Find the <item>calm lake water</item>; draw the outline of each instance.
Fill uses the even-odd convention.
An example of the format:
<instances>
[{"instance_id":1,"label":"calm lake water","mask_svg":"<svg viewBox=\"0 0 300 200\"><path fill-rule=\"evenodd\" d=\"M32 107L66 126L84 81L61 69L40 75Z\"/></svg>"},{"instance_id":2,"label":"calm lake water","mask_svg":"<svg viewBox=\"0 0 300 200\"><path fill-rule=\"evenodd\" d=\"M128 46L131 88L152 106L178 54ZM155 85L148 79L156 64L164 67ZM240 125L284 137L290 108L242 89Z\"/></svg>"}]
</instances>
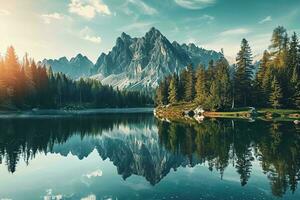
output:
<instances>
[{"instance_id":1,"label":"calm lake water","mask_svg":"<svg viewBox=\"0 0 300 200\"><path fill-rule=\"evenodd\" d=\"M291 122L280 122L275 123L259 121L254 122L225 120L206 120L200 124L185 124L162 122L157 120L150 114L126 114L121 115L108 115L62 118L36 119L0 119L0 199L27 200L42 199L46 200L71 199L87 200L158 199L184 199L188 200L201 199L300 199L300 190L298 185L300 178L300 127L295 125Z\"/></svg>"}]
</instances>

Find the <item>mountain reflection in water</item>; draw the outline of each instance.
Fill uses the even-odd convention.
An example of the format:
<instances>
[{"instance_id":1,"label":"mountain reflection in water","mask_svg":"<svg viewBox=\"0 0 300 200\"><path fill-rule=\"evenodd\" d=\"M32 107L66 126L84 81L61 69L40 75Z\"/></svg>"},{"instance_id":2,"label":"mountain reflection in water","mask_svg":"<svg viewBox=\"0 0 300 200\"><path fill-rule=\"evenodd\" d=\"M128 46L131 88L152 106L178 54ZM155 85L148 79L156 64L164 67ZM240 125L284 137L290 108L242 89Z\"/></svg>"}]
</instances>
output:
<instances>
[{"instance_id":1,"label":"mountain reflection in water","mask_svg":"<svg viewBox=\"0 0 300 200\"><path fill-rule=\"evenodd\" d=\"M81 160L85 158L96 149L99 155L103 160L108 159L116 166L118 173L125 179L133 175L143 176L152 185L159 183L171 170L187 166L191 168L199 164L206 164L211 171L217 170L222 178L227 166L233 166L240 179L241 186L245 186L251 178L253 163L257 161L270 183L272 195L282 197L287 191L296 192L300 176L300 134L299 127L290 122L270 122L258 121L251 123L245 121L223 120L206 120L200 124L187 124L163 122L154 119L152 115L138 114L129 115L106 115L85 117L50 119L0 119L0 165L6 165L9 172L14 173L18 168L18 164L22 159L28 164L38 153L57 153L65 157L70 153L77 156Z\"/></svg>"}]
</instances>

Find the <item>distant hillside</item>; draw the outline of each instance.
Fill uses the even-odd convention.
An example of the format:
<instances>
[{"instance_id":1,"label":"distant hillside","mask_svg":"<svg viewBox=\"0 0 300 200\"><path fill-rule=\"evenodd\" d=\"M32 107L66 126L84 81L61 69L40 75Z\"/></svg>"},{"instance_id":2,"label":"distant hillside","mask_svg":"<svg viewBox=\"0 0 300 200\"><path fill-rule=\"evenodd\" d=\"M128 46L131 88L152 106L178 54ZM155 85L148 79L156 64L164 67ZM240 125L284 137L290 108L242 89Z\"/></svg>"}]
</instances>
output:
<instances>
[{"instance_id":1,"label":"distant hillside","mask_svg":"<svg viewBox=\"0 0 300 200\"><path fill-rule=\"evenodd\" d=\"M45 59L41 62L40 63L45 65L48 67L52 66L51 67L54 72L61 72L65 74L74 79L77 79L81 77L87 77L90 75L90 71L93 67L94 65L87 57L80 54L76 55L78 56L72 58L69 60L65 57L64 57L57 59Z\"/></svg>"}]
</instances>

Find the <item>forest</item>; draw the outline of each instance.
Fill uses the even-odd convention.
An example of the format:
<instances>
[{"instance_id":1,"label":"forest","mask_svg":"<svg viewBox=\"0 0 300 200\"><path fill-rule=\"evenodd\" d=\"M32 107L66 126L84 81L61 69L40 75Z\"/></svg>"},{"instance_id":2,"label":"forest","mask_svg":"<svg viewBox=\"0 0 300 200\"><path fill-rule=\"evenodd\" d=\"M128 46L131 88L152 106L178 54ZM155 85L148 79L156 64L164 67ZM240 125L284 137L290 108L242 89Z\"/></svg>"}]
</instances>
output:
<instances>
[{"instance_id":1,"label":"forest","mask_svg":"<svg viewBox=\"0 0 300 200\"><path fill-rule=\"evenodd\" d=\"M264 51L262 58L259 62L258 68L254 66L251 48L246 39L242 39L241 47L236 57L236 63L231 67L224 57L215 62L212 61L206 66L201 65L194 67L190 65L179 74L174 73L160 82L159 86L156 90L155 102L157 106L172 104L189 103L196 103L205 109L213 111L252 106L263 108L271 107L276 109L281 108L287 108L300 109L300 47L297 35L295 31L290 37L285 27L279 26L272 32L271 43L268 49Z\"/></svg>"},{"instance_id":2,"label":"forest","mask_svg":"<svg viewBox=\"0 0 300 200\"><path fill-rule=\"evenodd\" d=\"M153 104L152 98L145 92L115 90L110 86L102 85L100 81L84 78L79 79L81 80L72 80L62 73L53 73L51 67L47 68L38 64L26 54L20 63L13 47L12 46L7 49L7 53L4 57L0 57L0 110L9 110L22 109L41 108L45 109L54 108L66 108L70 109L87 108L120 107L139 107Z\"/></svg>"}]
</instances>

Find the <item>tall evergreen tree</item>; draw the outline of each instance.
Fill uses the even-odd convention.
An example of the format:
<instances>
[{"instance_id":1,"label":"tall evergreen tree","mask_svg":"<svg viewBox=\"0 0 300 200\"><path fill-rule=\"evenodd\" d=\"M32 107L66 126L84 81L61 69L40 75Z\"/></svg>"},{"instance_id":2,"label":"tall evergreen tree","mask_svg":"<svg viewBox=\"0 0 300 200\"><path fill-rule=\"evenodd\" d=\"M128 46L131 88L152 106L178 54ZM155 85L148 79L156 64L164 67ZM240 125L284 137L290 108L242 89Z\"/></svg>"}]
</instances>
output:
<instances>
[{"instance_id":1,"label":"tall evergreen tree","mask_svg":"<svg viewBox=\"0 0 300 200\"><path fill-rule=\"evenodd\" d=\"M174 73L170 82L169 89L169 93L168 98L170 103L173 104L178 102L178 76Z\"/></svg>"},{"instance_id":2,"label":"tall evergreen tree","mask_svg":"<svg viewBox=\"0 0 300 200\"><path fill-rule=\"evenodd\" d=\"M194 75L194 71L192 65L188 65L187 70L185 84L184 91L185 96L184 97L185 101L190 102L194 99L195 93L194 81L195 81Z\"/></svg>"},{"instance_id":3,"label":"tall evergreen tree","mask_svg":"<svg viewBox=\"0 0 300 200\"><path fill-rule=\"evenodd\" d=\"M217 86L219 89L219 95L218 93L220 100L220 108L226 108L230 107L232 96L231 88L232 84L230 79L229 64L225 58L221 58L221 59L217 61L216 66L216 78L215 80L218 85Z\"/></svg>"},{"instance_id":4,"label":"tall evergreen tree","mask_svg":"<svg viewBox=\"0 0 300 200\"><path fill-rule=\"evenodd\" d=\"M295 88L294 97L293 95L294 106L298 109L300 109L300 82L297 82Z\"/></svg>"},{"instance_id":5,"label":"tall evergreen tree","mask_svg":"<svg viewBox=\"0 0 300 200\"><path fill-rule=\"evenodd\" d=\"M195 101L199 104L201 105L205 103L207 96L206 80L206 76L205 69L203 65L200 65L198 68L196 76L196 83L195 87L196 93Z\"/></svg>"},{"instance_id":6,"label":"tall evergreen tree","mask_svg":"<svg viewBox=\"0 0 300 200\"><path fill-rule=\"evenodd\" d=\"M291 74L293 73L293 69L298 67L299 63L299 59L298 48L299 44L297 34L294 32L291 38L290 46L288 56L288 65L291 70L290 70L289 74Z\"/></svg>"},{"instance_id":7,"label":"tall evergreen tree","mask_svg":"<svg viewBox=\"0 0 300 200\"><path fill-rule=\"evenodd\" d=\"M281 107L282 105L282 100L283 94L282 96L282 91L276 77L274 77L272 83L271 90L272 88L271 94L269 99L270 103L272 106L272 107L276 109Z\"/></svg>"},{"instance_id":8,"label":"tall evergreen tree","mask_svg":"<svg viewBox=\"0 0 300 200\"><path fill-rule=\"evenodd\" d=\"M262 58L259 65L258 71L255 78L255 90L256 94L253 96L256 96L257 104L255 105L262 106L266 106L267 104L268 103L264 100L269 98L269 89L265 87L269 87L269 83L268 85L263 85L266 84L269 82L268 77L270 74L267 75L267 73L269 63L270 59L270 55L268 51L266 50L265 50ZM268 72L269 74L270 72L270 71Z\"/></svg>"},{"instance_id":9,"label":"tall evergreen tree","mask_svg":"<svg viewBox=\"0 0 300 200\"><path fill-rule=\"evenodd\" d=\"M250 103L251 97L251 91L252 89L251 84L253 76L253 75L252 54L251 49L246 39L243 39L241 43L241 49L238 54L236 59L237 63L236 64L236 70L234 79L235 85L235 104L241 106L246 106Z\"/></svg>"},{"instance_id":10,"label":"tall evergreen tree","mask_svg":"<svg viewBox=\"0 0 300 200\"><path fill-rule=\"evenodd\" d=\"M160 83L157 89L156 90L156 103L159 105L167 105L169 102L168 96L169 90L170 79L173 77L169 76L165 78L160 82Z\"/></svg>"},{"instance_id":11,"label":"tall evergreen tree","mask_svg":"<svg viewBox=\"0 0 300 200\"><path fill-rule=\"evenodd\" d=\"M271 44L269 47L272 58L272 64L277 67L279 68L284 66L285 62L284 64L285 59L284 56L284 51L286 50L287 44L287 33L285 28L281 26L278 26L278 27L274 29L271 40Z\"/></svg>"}]
</instances>

